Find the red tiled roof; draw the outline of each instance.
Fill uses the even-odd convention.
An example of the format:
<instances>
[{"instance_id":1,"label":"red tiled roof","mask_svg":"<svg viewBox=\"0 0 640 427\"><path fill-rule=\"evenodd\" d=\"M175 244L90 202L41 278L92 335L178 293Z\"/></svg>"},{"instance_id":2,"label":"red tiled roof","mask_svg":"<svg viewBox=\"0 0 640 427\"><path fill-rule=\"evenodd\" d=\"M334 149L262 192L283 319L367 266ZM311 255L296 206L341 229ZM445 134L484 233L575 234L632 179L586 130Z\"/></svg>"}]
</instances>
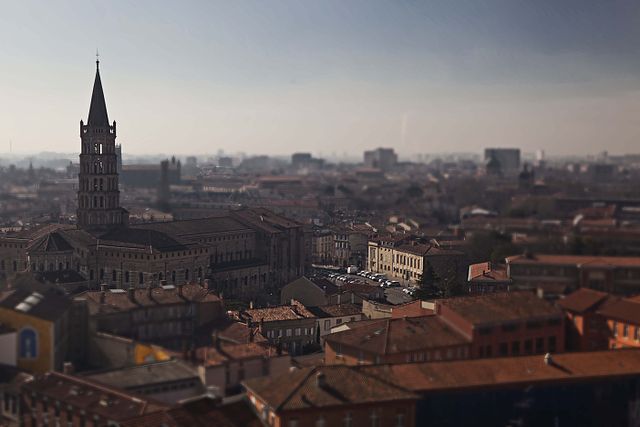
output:
<instances>
[{"instance_id":1,"label":"red tiled roof","mask_svg":"<svg viewBox=\"0 0 640 427\"><path fill-rule=\"evenodd\" d=\"M557 303L563 309L579 313L583 313L588 310L593 308L602 303L609 296L607 293L594 290L587 288L581 288L559 300Z\"/></svg>"},{"instance_id":2,"label":"red tiled roof","mask_svg":"<svg viewBox=\"0 0 640 427\"><path fill-rule=\"evenodd\" d=\"M86 299L90 315L102 313L109 313L125 311L135 309L146 306L152 306L176 304L182 304L190 302L219 302L220 298L207 289L197 284L186 284L182 286L182 295L179 294L179 287L156 287L151 290L151 298L149 295L149 290L142 288L135 289L133 300L131 299L127 290L107 290L104 294L104 303L101 303L101 299L102 291L87 291L77 295L75 299Z\"/></svg>"},{"instance_id":3,"label":"red tiled roof","mask_svg":"<svg viewBox=\"0 0 640 427\"><path fill-rule=\"evenodd\" d=\"M213 346L197 348L196 353L196 358L206 366L216 366L230 360L243 360L259 358L267 358L279 356L276 347L268 344L251 342L253 343L234 344L221 342L219 347ZM281 355L286 355L286 352L282 352Z\"/></svg>"},{"instance_id":4,"label":"red tiled roof","mask_svg":"<svg viewBox=\"0 0 640 427\"><path fill-rule=\"evenodd\" d=\"M343 405L366 404L403 400L417 400L417 395L377 378L344 366L319 366L319 367L299 369L280 376L255 378L244 382L245 387L278 411L329 407ZM321 381L318 385L318 373L322 377Z\"/></svg>"},{"instance_id":5,"label":"red tiled roof","mask_svg":"<svg viewBox=\"0 0 640 427\"><path fill-rule=\"evenodd\" d=\"M505 267L500 265L493 265L489 262L483 262L469 265L468 280L471 281L510 281Z\"/></svg>"},{"instance_id":6,"label":"red tiled roof","mask_svg":"<svg viewBox=\"0 0 640 427\"><path fill-rule=\"evenodd\" d=\"M286 305L271 307L252 309L246 310L243 314L251 318L252 322L258 322L262 321L267 322L271 321L292 320L307 318L315 318L314 314L309 311L305 306L294 300L292 305Z\"/></svg>"},{"instance_id":7,"label":"red tiled roof","mask_svg":"<svg viewBox=\"0 0 640 427\"><path fill-rule=\"evenodd\" d=\"M551 364L545 364L543 355L423 363L360 366L358 369L373 376L384 378L415 392L427 392L504 386L553 382L558 383L562 382L583 381L587 379L608 379L618 376L640 376L640 349L623 349L625 350L553 354Z\"/></svg>"},{"instance_id":8,"label":"red tiled roof","mask_svg":"<svg viewBox=\"0 0 640 427\"><path fill-rule=\"evenodd\" d=\"M631 299L611 297L603 303L601 307L598 309L597 313L607 318L613 319L637 325L640 325L640 302Z\"/></svg>"},{"instance_id":9,"label":"red tiled roof","mask_svg":"<svg viewBox=\"0 0 640 427\"><path fill-rule=\"evenodd\" d=\"M325 341L332 343L339 344L362 350L369 353L384 355L402 353L431 348L440 348L468 344L469 340L451 327L438 316L428 316L384 319L377 321L373 321L361 326L360 322L355 328L330 334L325 337Z\"/></svg>"},{"instance_id":10,"label":"red tiled roof","mask_svg":"<svg viewBox=\"0 0 640 427\"><path fill-rule=\"evenodd\" d=\"M63 402L74 407L110 420L119 421L145 414L156 412L166 408L165 404L141 397L131 393L86 379L55 372L51 372L37 377L32 381L27 383L22 387L28 391L32 391L42 395L48 396L50 400Z\"/></svg>"},{"instance_id":11,"label":"red tiled roof","mask_svg":"<svg viewBox=\"0 0 640 427\"><path fill-rule=\"evenodd\" d=\"M480 324L500 322L517 321L537 318L556 317L561 317L560 309L541 299L531 292L525 291L496 293L475 296L466 296L437 300L435 304L445 306L457 313L472 324Z\"/></svg>"},{"instance_id":12,"label":"red tiled roof","mask_svg":"<svg viewBox=\"0 0 640 427\"><path fill-rule=\"evenodd\" d=\"M559 255L535 254L531 256L517 255L506 258L507 263L516 264L545 264L575 266L587 266L591 265L598 266L623 267L636 267L640 268L640 257L624 257L602 256L574 255Z\"/></svg>"}]
</instances>

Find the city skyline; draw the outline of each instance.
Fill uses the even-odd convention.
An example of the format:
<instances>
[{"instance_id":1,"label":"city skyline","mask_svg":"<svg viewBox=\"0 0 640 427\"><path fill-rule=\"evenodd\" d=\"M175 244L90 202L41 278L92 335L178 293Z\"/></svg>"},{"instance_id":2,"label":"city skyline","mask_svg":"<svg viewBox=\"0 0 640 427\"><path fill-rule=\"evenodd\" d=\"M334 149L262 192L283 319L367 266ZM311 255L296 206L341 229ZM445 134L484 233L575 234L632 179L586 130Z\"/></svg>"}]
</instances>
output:
<instances>
[{"instance_id":1,"label":"city skyline","mask_svg":"<svg viewBox=\"0 0 640 427\"><path fill-rule=\"evenodd\" d=\"M117 120L125 152L137 155L154 151L179 154L227 152L284 155L299 151L360 155L363 150L383 146L394 147L402 157L415 153L480 152L486 146L513 146L529 153L541 148L550 155L634 152L639 126L636 119L640 104L638 88L640 8L630 2L616 1L604 7L595 2L545 2L532 7L523 2L446 3L438 2L295 3L283 1L266 5L258 3L192 3L187 7L162 3L130 5L68 2L56 7L26 2L10 4L0 34L14 42L0 48L0 53L10 59L0 72L0 90L10 101L0 106L0 151L22 153L50 151L76 152L76 123L87 116L95 48L101 51L103 82L112 119Z\"/></svg>"}]
</instances>

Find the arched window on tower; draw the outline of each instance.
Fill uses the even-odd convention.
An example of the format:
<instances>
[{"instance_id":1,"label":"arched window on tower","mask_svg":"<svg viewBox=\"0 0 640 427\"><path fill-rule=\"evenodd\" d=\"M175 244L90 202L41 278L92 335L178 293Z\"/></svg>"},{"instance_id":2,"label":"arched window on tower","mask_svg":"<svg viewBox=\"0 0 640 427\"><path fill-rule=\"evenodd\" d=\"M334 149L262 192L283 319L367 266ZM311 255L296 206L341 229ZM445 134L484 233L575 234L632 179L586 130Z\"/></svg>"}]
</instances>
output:
<instances>
[{"instance_id":1,"label":"arched window on tower","mask_svg":"<svg viewBox=\"0 0 640 427\"><path fill-rule=\"evenodd\" d=\"M100 191L103 191L103 178L100 178L99 181L99 187Z\"/></svg>"}]
</instances>

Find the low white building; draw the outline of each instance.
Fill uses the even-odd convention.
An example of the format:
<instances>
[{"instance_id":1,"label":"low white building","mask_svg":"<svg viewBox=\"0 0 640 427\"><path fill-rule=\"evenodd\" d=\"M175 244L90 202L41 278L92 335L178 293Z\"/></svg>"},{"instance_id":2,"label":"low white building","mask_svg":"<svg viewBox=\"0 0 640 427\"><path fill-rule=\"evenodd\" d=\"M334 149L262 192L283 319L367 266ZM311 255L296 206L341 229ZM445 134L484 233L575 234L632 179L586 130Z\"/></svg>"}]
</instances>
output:
<instances>
[{"instance_id":1,"label":"low white building","mask_svg":"<svg viewBox=\"0 0 640 427\"><path fill-rule=\"evenodd\" d=\"M350 303L343 304L339 304L311 307L306 308L317 317L317 328L320 344L322 344L326 335L330 334L333 327L343 324L362 320L364 317L361 306Z\"/></svg>"}]
</instances>

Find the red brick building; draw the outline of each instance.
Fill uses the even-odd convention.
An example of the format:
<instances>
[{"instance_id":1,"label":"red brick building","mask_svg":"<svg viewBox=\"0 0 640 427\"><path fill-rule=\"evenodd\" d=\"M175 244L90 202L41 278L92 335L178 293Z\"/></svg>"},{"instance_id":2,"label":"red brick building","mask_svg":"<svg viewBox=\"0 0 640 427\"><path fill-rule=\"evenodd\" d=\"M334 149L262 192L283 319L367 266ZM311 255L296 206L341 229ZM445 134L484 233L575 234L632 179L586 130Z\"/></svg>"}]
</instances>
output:
<instances>
[{"instance_id":1,"label":"red brick building","mask_svg":"<svg viewBox=\"0 0 640 427\"><path fill-rule=\"evenodd\" d=\"M587 256L563 255L532 254L513 256L506 258L508 276L513 279L515 287L540 288L563 286L571 290L586 287L596 290L625 295L632 295L640 292L640 257Z\"/></svg>"},{"instance_id":2,"label":"red brick building","mask_svg":"<svg viewBox=\"0 0 640 427\"><path fill-rule=\"evenodd\" d=\"M567 318L567 345L573 350L616 349L634 347L640 347L640 297L622 298L602 292L598 292L582 288L557 302L564 311Z\"/></svg>"},{"instance_id":3,"label":"red brick building","mask_svg":"<svg viewBox=\"0 0 640 427\"><path fill-rule=\"evenodd\" d=\"M388 427L407 427L415 425L415 409L416 395L388 382L345 366L325 366L314 368L304 368L280 376L259 378L249 380L244 383L249 400L265 425L276 427L301 427L312 426L321 427L344 426L348 427L365 426Z\"/></svg>"},{"instance_id":4,"label":"red brick building","mask_svg":"<svg viewBox=\"0 0 640 427\"><path fill-rule=\"evenodd\" d=\"M566 338L566 349L569 351L584 351L604 349L608 347L608 341L609 331L607 327L606 322L601 316L596 313L597 309L608 299L609 294L587 288L582 288L557 301L557 305L565 312Z\"/></svg>"},{"instance_id":5,"label":"red brick building","mask_svg":"<svg viewBox=\"0 0 640 427\"><path fill-rule=\"evenodd\" d=\"M325 364L363 364L398 363L525 355L563 352L565 345L564 317L563 311L528 291L506 293L494 293L437 300L423 307L423 303L410 305L405 309L406 317L366 321L351 325L350 329L328 335L325 339ZM433 315L410 317L413 313L430 311L433 306Z\"/></svg>"},{"instance_id":6,"label":"red brick building","mask_svg":"<svg viewBox=\"0 0 640 427\"><path fill-rule=\"evenodd\" d=\"M436 300L436 315L449 324L471 342L471 358L477 358L503 356L512 356L564 352L565 336L562 311L530 292L520 291L521 292L500 293Z\"/></svg>"}]
</instances>

